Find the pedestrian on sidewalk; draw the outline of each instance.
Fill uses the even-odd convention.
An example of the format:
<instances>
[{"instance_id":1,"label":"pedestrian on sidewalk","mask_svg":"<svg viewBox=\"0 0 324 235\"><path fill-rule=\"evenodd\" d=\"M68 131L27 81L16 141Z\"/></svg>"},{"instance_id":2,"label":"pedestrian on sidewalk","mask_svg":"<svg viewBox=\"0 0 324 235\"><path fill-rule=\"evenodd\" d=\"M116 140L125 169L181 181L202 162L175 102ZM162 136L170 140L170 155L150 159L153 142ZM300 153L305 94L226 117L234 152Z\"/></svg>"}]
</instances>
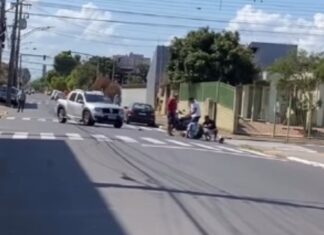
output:
<instances>
[{"instance_id":1,"label":"pedestrian on sidewalk","mask_svg":"<svg viewBox=\"0 0 324 235\"><path fill-rule=\"evenodd\" d=\"M20 83L20 88L17 94L17 98L18 108L17 112L23 112L24 110L26 98L26 94L23 88L22 89L22 85Z\"/></svg>"},{"instance_id":2,"label":"pedestrian on sidewalk","mask_svg":"<svg viewBox=\"0 0 324 235\"><path fill-rule=\"evenodd\" d=\"M179 95L175 94L169 99L167 106L167 110L168 124L168 134L171 136L173 136L173 134L172 132L174 128L176 120L176 115L178 103L178 96Z\"/></svg>"}]
</instances>

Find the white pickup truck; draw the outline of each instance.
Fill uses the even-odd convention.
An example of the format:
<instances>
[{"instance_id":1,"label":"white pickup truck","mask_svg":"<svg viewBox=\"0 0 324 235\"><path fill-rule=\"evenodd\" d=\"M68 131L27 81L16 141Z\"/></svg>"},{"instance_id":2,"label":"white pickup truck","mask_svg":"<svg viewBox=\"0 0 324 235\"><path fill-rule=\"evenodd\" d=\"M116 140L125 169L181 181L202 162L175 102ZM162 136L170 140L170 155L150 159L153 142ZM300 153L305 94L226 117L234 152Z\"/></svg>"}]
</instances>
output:
<instances>
[{"instance_id":1,"label":"white pickup truck","mask_svg":"<svg viewBox=\"0 0 324 235\"><path fill-rule=\"evenodd\" d=\"M123 118L124 114L122 108L116 105L110 103L103 93L99 91L91 91L75 90L70 92L66 99L58 99L57 106L56 110L59 122L64 123L69 119L80 121L87 125L92 126L97 122L98 123L113 124L115 128L121 128L123 124Z\"/></svg>"}]
</instances>

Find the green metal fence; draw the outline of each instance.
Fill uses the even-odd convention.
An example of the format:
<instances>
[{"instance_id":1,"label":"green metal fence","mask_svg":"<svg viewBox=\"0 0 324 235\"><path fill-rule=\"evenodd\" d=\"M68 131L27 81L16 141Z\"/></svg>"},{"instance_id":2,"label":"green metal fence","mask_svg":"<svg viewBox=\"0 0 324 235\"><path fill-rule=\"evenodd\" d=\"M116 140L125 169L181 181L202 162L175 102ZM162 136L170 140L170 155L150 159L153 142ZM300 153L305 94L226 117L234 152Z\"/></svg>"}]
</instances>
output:
<instances>
[{"instance_id":1,"label":"green metal fence","mask_svg":"<svg viewBox=\"0 0 324 235\"><path fill-rule=\"evenodd\" d=\"M222 83L220 83L218 88L218 82L203 82L201 83L182 83L180 86L180 93L179 91L180 100L187 100L191 97L193 97L198 100L198 101L203 102L208 98L214 100L215 102L220 101L218 102L226 107L233 109L234 105L235 93L235 87ZM218 90L219 92L219 97L218 94Z\"/></svg>"}]
</instances>

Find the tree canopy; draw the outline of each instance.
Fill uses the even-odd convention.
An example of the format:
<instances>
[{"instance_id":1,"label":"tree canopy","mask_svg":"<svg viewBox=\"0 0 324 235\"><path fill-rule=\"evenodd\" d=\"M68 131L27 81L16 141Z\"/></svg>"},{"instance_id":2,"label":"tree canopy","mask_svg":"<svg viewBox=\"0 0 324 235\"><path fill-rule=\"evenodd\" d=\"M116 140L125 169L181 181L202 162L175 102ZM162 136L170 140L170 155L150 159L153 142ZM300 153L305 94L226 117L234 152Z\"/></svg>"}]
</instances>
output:
<instances>
[{"instance_id":1,"label":"tree canopy","mask_svg":"<svg viewBox=\"0 0 324 235\"><path fill-rule=\"evenodd\" d=\"M57 73L62 76L66 76L70 74L75 67L80 63L80 56L76 55L77 56L73 56L70 51L64 51L59 54L55 56L54 61L54 68Z\"/></svg>"},{"instance_id":2,"label":"tree canopy","mask_svg":"<svg viewBox=\"0 0 324 235\"><path fill-rule=\"evenodd\" d=\"M171 48L171 60L169 66L169 73L170 79L173 83L190 82L216 81L220 81L234 85L251 83L258 71L253 62L253 54L251 50L241 45L240 44L239 33L228 32L216 33L207 28L203 28L196 31L189 32L185 38L176 38L172 41Z\"/></svg>"},{"instance_id":3,"label":"tree canopy","mask_svg":"<svg viewBox=\"0 0 324 235\"><path fill-rule=\"evenodd\" d=\"M275 62L269 69L270 72L279 74L280 78L278 82L278 89L282 90L287 96L291 96L293 101L292 109L295 111L299 124L303 125L305 130L308 130L310 135L311 127L312 113L323 101L317 100L316 91L320 84L324 82L324 59L321 55L309 54L304 51L300 51L296 54L291 54Z\"/></svg>"}]
</instances>

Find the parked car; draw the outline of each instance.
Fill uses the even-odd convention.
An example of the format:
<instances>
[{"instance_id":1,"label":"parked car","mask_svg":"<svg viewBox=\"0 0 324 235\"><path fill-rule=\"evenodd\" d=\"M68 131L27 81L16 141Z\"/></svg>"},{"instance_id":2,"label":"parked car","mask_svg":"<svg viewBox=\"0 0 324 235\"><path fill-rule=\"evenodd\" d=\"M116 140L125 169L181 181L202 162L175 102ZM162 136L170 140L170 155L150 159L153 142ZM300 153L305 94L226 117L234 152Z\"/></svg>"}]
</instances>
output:
<instances>
[{"instance_id":1,"label":"parked car","mask_svg":"<svg viewBox=\"0 0 324 235\"><path fill-rule=\"evenodd\" d=\"M55 90L53 90L50 96L50 99L53 100L54 100L57 93L61 91Z\"/></svg>"},{"instance_id":2,"label":"parked car","mask_svg":"<svg viewBox=\"0 0 324 235\"><path fill-rule=\"evenodd\" d=\"M63 92L59 91L57 91L54 95L53 99L57 101L58 99L62 99L66 96L65 95Z\"/></svg>"},{"instance_id":3,"label":"parked car","mask_svg":"<svg viewBox=\"0 0 324 235\"><path fill-rule=\"evenodd\" d=\"M0 99L3 103L4 102L7 100L7 87L8 86L4 85L0 87ZM11 102L13 105L17 105L17 99L18 89L16 87L12 87L11 90Z\"/></svg>"},{"instance_id":4,"label":"parked car","mask_svg":"<svg viewBox=\"0 0 324 235\"><path fill-rule=\"evenodd\" d=\"M70 92L66 99L58 99L56 112L60 123L65 123L69 119L80 121L87 125L93 125L96 123L113 124L115 128L121 128L123 124L123 117L124 113L122 108L109 102L102 91L91 91L75 90Z\"/></svg>"},{"instance_id":5,"label":"parked car","mask_svg":"<svg viewBox=\"0 0 324 235\"><path fill-rule=\"evenodd\" d=\"M151 105L143 103L134 103L127 107L127 108L125 112L125 122L128 124L133 122L136 123L146 124L150 126L155 126L155 113L153 108Z\"/></svg>"}]
</instances>

